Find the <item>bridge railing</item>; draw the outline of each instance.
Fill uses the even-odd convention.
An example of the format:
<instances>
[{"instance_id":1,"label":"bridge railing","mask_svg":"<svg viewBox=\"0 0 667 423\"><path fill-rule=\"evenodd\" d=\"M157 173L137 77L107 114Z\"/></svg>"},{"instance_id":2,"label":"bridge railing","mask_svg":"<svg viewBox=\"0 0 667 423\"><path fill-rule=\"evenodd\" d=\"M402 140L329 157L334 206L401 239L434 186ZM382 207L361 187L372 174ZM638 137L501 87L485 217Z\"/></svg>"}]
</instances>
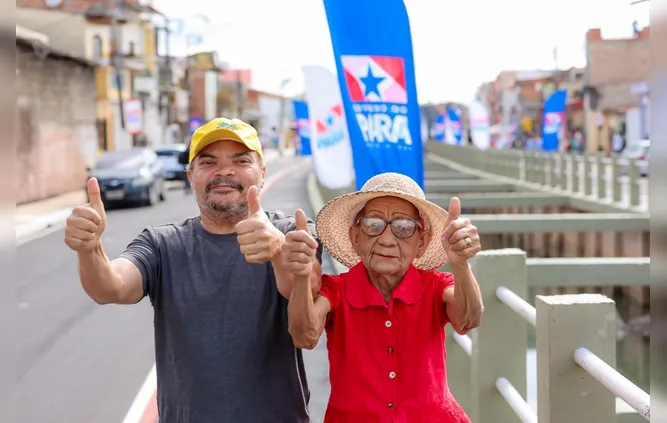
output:
<instances>
[{"instance_id":1,"label":"bridge railing","mask_svg":"<svg viewBox=\"0 0 667 423\"><path fill-rule=\"evenodd\" d=\"M600 294L537 296L534 307L527 301L528 277L526 253L519 249L483 250L472 262L484 298L485 310L482 326L463 336L450 331L448 338L448 369L450 388L475 423L536 423L617 422L616 397L626 402L646 421L650 419L650 396L614 369L616 362L616 311L614 301ZM537 377L537 413L527 401L527 380L526 357L529 326L536 330ZM470 360L467 367L462 360Z\"/></svg>"},{"instance_id":2,"label":"bridge railing","mask_svg":"<svg viewBox=\"0 0 667 423\"><path fill-rule=\"evenodd\" d=\"M648 174L648 160L629 159L621 157L607 157L600 155L581 155L561 153L549 153L514 149L494 150L480 150L471 146L456 146L429 142L426 147L429 152L446 160L455 168L461 166L504 178L521 182L538 189L546 189L611 203L620 203L630 207L638 207L646 205L647 183L641 174Z\"/></svg>"}]
</instances>

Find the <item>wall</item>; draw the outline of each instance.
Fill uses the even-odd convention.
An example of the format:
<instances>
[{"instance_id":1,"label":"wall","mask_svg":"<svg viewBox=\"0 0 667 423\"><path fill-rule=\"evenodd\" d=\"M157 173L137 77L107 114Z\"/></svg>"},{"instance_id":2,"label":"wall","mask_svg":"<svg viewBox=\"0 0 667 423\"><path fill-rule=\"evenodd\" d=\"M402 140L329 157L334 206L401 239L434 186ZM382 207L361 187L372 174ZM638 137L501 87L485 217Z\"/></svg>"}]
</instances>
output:
<instances>
[{"instance_id":1,"label":"wall","mask_svg":"<svg viewBox=\"0 0 667 423\"><path fill-rule=\"evenodd\" d=\"M590 153L596 152L600 146L610 153L610 147L611 126L607 124L599 128L595 122L595 118L599 111L605 112L607 122L613 122L620 116L624 115L624 109L638 106L638 96L632 93L632 84L649 80L650 70L650 51L649 47L650 33L650 28L644 28L636 38L620 39L603 39L599 29L590 29L586 36L586 53L588 66L586 72L586 79L587 85L592 86L600 93L600 100L594 109L589 98L586 102L586 116L587 150Z\"/></svg>"},{"instance_id":2,"label":"wall","mask_svg":"<svg viewBox=\"0 0 667 423\"><path fill-rule=\"evenodd\" d=\"M603 39L599 29L593 29L588 31L586 39L587 71L587 82L593 86L644 81L649 79L650 73L650 52L649 48L650 28L644 28L637 38L621 39Z\"/></svg>"},{"instance_id":3,"label":"wall","mask_svg":"<svg viewBox=\"0 0 667 423\"><path fill-rule=\"evenodd\" d=\"M84 57L86 50L86 45L85 40L81 35L84 34L86 23L82 15L78 15L52 10L26 9L17 7L15 15L16 24L44 34L49 37L49 43L52 48L70 53L75 56Z\"/></svg>"},{"instance_id":4,"label":"wall","mask_svg":"<svg viewBox=\"0 0 667 423\"><path fill-rule=\"evenodd\" d=\"M87 174L86 167L94 163L97 152L97 134L95 122L95 78L93 68L67 59L58 59L52 56L42 59L33 52L30 46L20 46L17 41L16 73L17 105L16 111L17 133L17 168L18 172L16 198L19 204L65 193L84 186Z\"/></svg>"},{"instance_id":5,"label":"wall","mask_svg":"<svg viewBox=\"0 0 667 423\"><path fill-rule=\"evenodd\" d=\"M260 93L258 99L259 110L261 114L261 119L258 131L261 139L263 143L271 143L274 137L278 136L283 137L280 133L280 122L281 98L275 95ZM293 114L292 105L289 99L283 99L284 103L282 129L283 131L289 127L292 121L291 116ZM275 126L276 132L272 131Z\"/></svg>"}]
</instances>

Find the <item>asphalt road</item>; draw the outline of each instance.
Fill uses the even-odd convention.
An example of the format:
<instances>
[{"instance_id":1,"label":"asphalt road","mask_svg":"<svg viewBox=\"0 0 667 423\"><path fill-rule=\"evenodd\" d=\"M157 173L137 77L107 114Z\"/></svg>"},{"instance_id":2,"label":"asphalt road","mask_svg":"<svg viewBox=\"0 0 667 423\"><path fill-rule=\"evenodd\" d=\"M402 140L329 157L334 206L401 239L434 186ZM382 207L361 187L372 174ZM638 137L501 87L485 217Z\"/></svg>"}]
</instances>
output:
<instances>
[{"instance_id":1,"label":"asphalt road","mask_svg":"<svg viewBox=\"0 0 667 423\"><path fill-rule=\"evenodd\" d=\"M99 306L86 296L78 281L75 255L63 244L63 231L60 230L17 247L15 258L17 277L13 282L15 286L17 317L13 326L20 343L17 348L0 347L0 359L4 363L13 362L9 396L3 399L2 421L28 423L121 423L154 361L154 349L151 305L146 299L133 306ZM115 256L146 226L179 221L198 213L193 197L179 190L169 192L167 201L151 208L144 207L108 211L108 227L103 238L105 249L111 258ZM310 165L304 164L270 188L263 199L263 206L268 210L279 208L290 214L299 205L312 217L306 193L306 179ZM322 342L318 350L308 353L309 380L313 391L314 422L321 421L328 393L325 347ZM282 158L270 164L268 176L295 162L295 158ZM324 271L333 271L328 261Z\"/></svg>"}]
</instances>

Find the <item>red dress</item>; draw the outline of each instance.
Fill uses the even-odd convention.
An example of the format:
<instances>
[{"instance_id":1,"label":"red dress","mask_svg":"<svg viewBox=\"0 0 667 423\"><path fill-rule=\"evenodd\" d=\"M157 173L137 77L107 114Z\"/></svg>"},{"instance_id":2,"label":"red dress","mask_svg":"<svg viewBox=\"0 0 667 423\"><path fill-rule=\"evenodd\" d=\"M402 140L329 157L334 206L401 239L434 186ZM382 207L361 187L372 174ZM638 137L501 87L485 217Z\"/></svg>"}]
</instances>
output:
<instances>
[{"instance_id":1,"label":"red dress","mask_svg":"<svg viewBox=\"0 0 667 423\"><path fill-rule=\"evenodd\" d=\"M449 391L446 375L445 326L448 319L442 299L443 290L454 284L453 274L434 271L426 272L411 266L404 278L395 289L388 306L379 290L371 284L363 264L359 263L346 273L337 276L323 275L321 295L329 299L332 307L326 322L327 343L330 365L331 393L324 423L470 423L469 418Z\"/></svg>"}]
</instances>

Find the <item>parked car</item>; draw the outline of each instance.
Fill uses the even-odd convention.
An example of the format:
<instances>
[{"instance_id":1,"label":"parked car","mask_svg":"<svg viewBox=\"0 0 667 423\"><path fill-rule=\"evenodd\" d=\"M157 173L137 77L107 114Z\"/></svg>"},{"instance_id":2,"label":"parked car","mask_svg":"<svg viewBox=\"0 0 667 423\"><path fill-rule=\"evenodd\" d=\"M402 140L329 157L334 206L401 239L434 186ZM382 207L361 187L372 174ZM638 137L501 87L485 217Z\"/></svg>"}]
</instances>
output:
<instances>
[{"instance_id":1,"label":"parked car","mask_svg":"<svg viewBox=\"0 0 667 423\"><path fill-rule=\"evenodd\" d=\"M638 160L638 169L641 176L648 176L649 170L650 144L650 140L645 139L637 142L631 143L625 148L621 154L621 157L631 160ZM624 168L624 173L627 173L627 168Z\"/></svg>"},{"instance_id":2,"label":"parked car","mask_svg":"<svg viewBox=\"0 0 667 423\"><path fill-rule=\"evenodd\" d=\"M154 205L165 199L164 165L158 158L156 153L149 148L142 147L103 153L90 173L91 177L96 177L99 181L102 199L105 204L138 202L148 205Z\"/></svg>"},{"instance_id":3,"label":"parked car","mask_svg":"<svg viewBox=\"0 0 667 423\"><path fill-rule=\"evenodd\" d=\"M160 146L155 150L158 157L164 166L164 174L165 180L172 181L184 181L187 176L185 165L179 163L179 155L188 148L185 144L168 144L170 145Z\"/></svg>"}]
</instances>

